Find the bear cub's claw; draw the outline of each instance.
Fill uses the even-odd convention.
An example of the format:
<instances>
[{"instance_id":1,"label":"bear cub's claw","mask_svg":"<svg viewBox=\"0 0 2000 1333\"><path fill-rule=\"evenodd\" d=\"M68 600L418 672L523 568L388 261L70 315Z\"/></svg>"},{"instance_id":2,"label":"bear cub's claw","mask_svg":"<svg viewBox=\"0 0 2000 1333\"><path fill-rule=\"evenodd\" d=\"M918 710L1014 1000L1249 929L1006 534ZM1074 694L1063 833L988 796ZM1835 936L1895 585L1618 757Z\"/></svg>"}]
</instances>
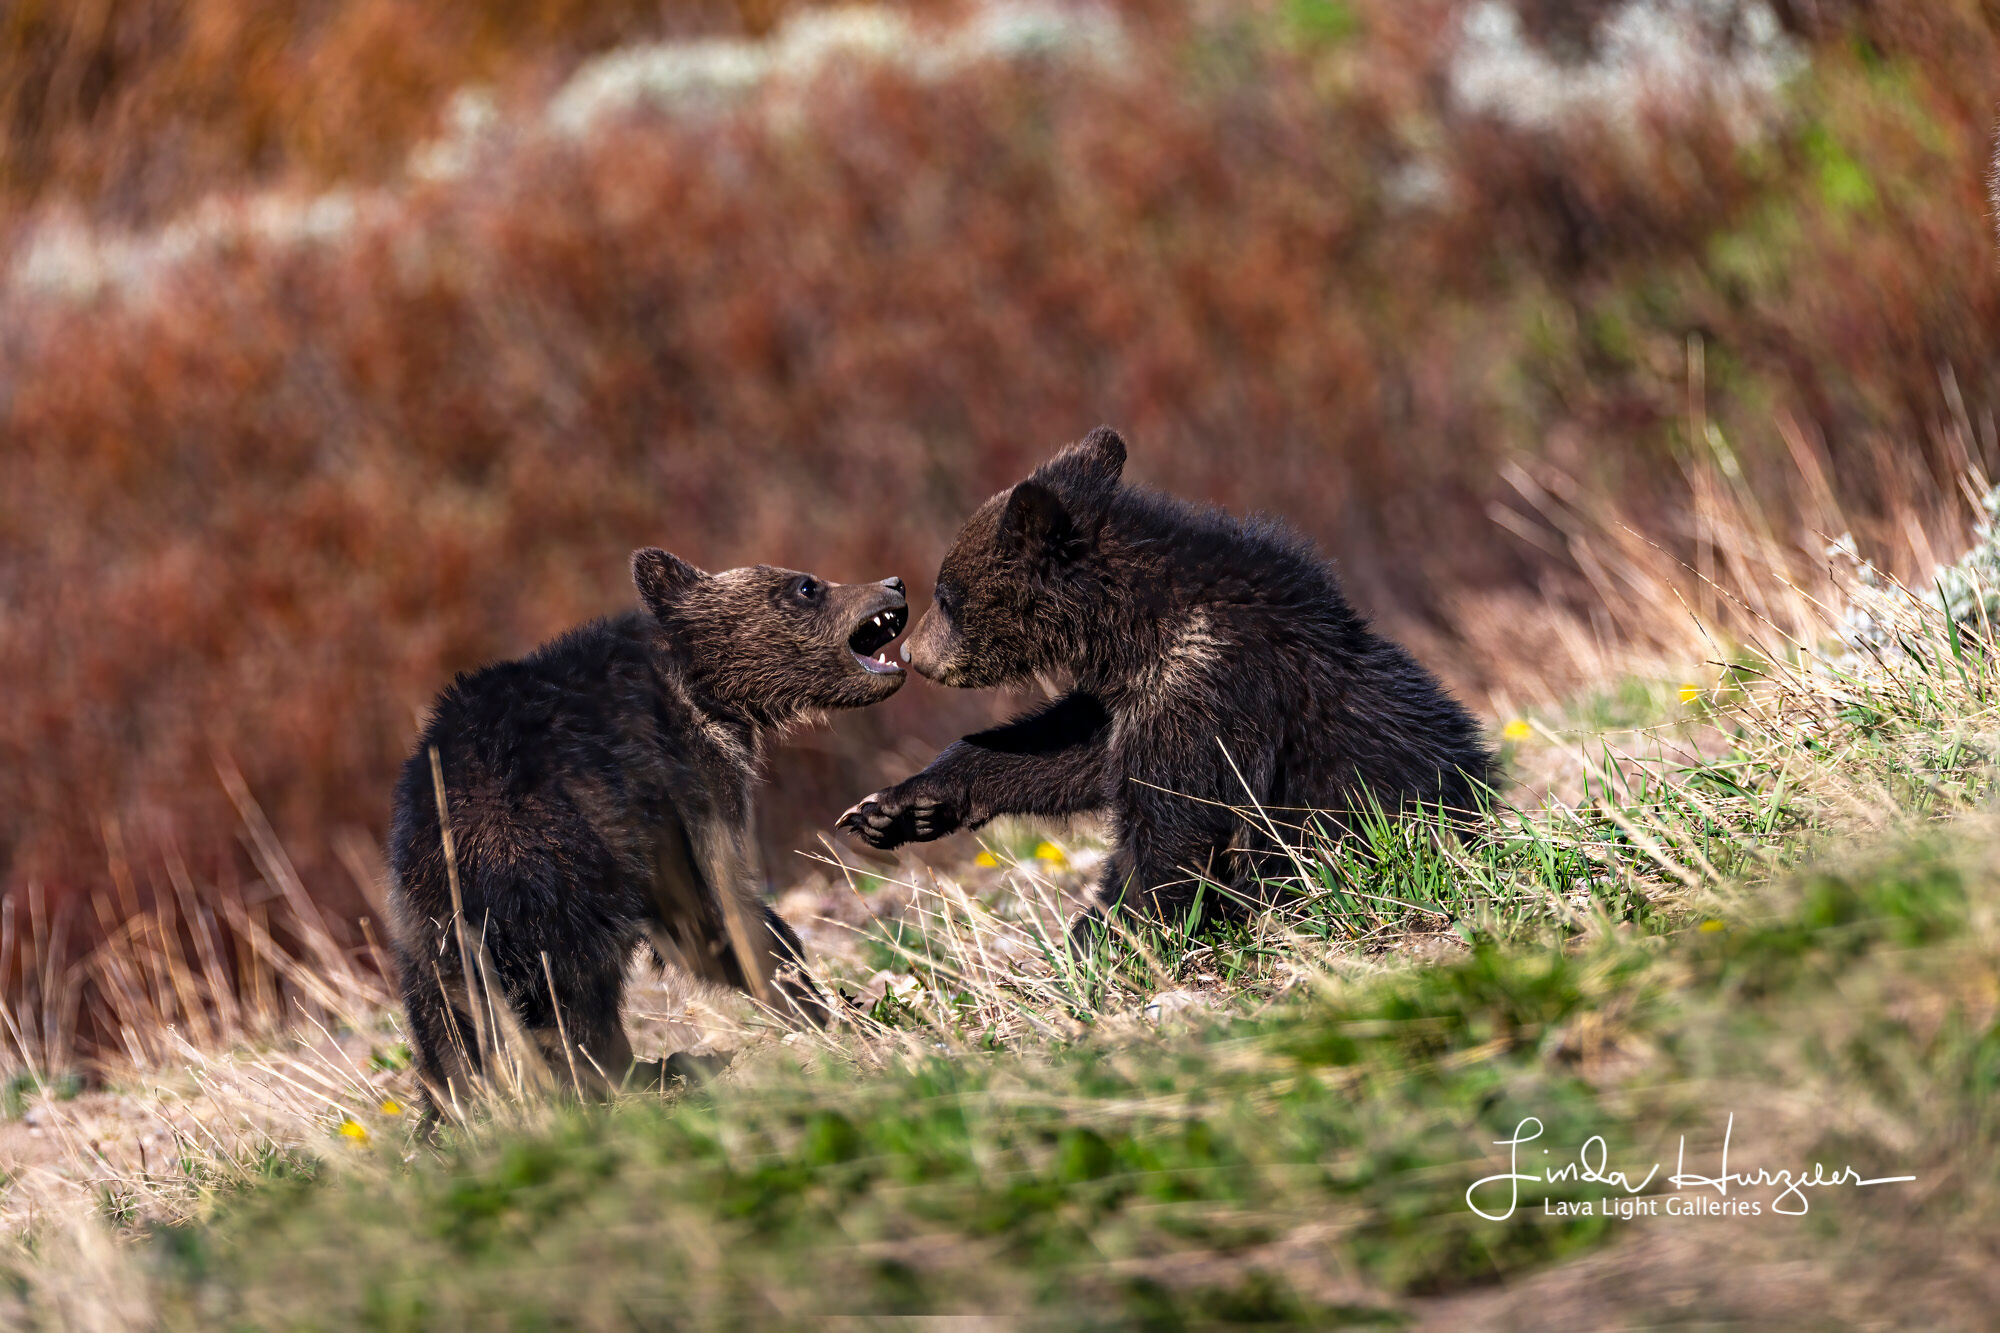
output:
<instances>
[{"instance_id":1,"label":"bear cub's claw","mask_svg":"<svg viewBox=\"0 0 2000 1333\"><path fill-rule=\"evenodd\" d=\"M903 810L889 801L887 791L871 795L844 812L836 826L855 835L871 846L883 850L892 849L910 840L913 832Z\"/></svg>"}]
</instances>

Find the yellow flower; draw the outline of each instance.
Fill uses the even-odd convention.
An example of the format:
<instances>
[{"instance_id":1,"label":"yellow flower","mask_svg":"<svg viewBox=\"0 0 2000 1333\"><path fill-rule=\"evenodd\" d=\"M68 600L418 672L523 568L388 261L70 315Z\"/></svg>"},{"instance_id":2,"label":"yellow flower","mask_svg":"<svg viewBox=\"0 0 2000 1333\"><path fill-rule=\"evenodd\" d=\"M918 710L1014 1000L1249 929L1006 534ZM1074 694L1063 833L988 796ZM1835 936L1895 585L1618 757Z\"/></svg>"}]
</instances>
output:
<instances>
[{"instance_id":1,"label":"yellow flower","mask_svg":"<svg viewBox=\"0 0 2000 1333\"><path fill-rule=\"evenodd\" d=\"M1691 704L1702 698L1703 690L1701 686L1692 684L1682 684L1678 690L1679 701L1684 705Z\"/></svg>"},{"instance_id":2,"label":"yellow flower","mask_svg":"<svg viewBox=\"0 0 2000 1333\"><path fill-rule=\"evenodd\" d=\"M1516 718L1506 723L1502 731L1503 739L1512 742L1526 741L1532 734L1531 728L1526 719Z\"/></svg>"},{"instance_id":3,"label":"yellow flower","mask_svg":"<svg viewBox=\"0 0 2000 1333\"><path fill-rule=\"evenodd\" d=\"M1051 842L1042 841L1035 847L1034 854L1037 859L1058 868L1067 865L1067 858L1062 849Z\"/></svg>"},{"instance_id":4,"label":"yellow flower","mask_svg":"<svg viewBox=\"0 0 2000 1333\"><path fill-rule=\"evenodd\" d=\"M366 1143L370 1137L369 1131L362 1125L351 1118L343 1117L338 1127L337 1132L357 1146Z\"/></svg>"},{"instance_id":5,"label":"yellow flower","mask_svg":"<svg viewBox=\"0 0 2000 1333\"><path fill-rule=\"evenodd\" d=\"M976 867L989 868L997 867L1000 863L997 857L990 851L980 851L973 860Z\"/></svg>"},{"instance_id":6,"label":"yellow flower","mask_svg":"<svg viewBox=\"0 0 2000 1333\"><path fill-rule=\"evenodd\" d=\"M1726 929L1725 923L1718 919L1706 919L1700 923L1698 929L1704 933L1713 933L1722 931Z\"/></svg>"},{"instance_id":7,"label":"yellow flower","mask_svg":"<svg viewBox=\"0 0 2000 1333\"><path fill-rule=\"evenodd\" d=\"M398 1116L402 1114L403 1108L392 1098L385 1098L380 1104L379 1109L383 1115Z\"/></svg>"}]
</instances>

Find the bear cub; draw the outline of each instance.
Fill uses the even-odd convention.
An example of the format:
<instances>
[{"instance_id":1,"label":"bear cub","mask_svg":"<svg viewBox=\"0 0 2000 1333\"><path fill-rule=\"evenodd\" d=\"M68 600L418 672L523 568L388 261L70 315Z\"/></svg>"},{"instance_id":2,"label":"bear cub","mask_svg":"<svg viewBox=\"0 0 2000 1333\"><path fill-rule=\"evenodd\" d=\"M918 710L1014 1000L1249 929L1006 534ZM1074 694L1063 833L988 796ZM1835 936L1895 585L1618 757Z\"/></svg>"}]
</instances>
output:
<instances>
[{"instance_id":1,"label":"bear cub","mask_svg":"<svg viewBox=\"0 0 2000 1333\"><path fill-rule=\"evenodd\" d=\"M1187 912L1205 879L1238 905L1261 900L1260 883L1291 868L1264 818L1286 839L1315 814L1337 830L1373 806L1393 813L1414 803L1472 813L1493 774L1493 759L1474 720L1406 650L1373 632L1344 599L1332 570L1303 537L1273 519L1243 519L1121 482L1126 444L1103 426L982 506L963 526L942 562L933 599L903 650L916 671L949 687L988 687L1046 676L1068 681L1069 692L1007 724L958 740L916 776L867 798L843 815L840 825L879 849L938 838L1004 816L1109 815L1115 844L1077 933L1087 939L1101 914L1122 902L1157 918ZM1236 814L1254 803L1264 816Z\"/></svg>"},{"instance_id":2,"label":"bear cub","mask_svg":"<svg viewBox=\"0 0 2000 1333\"><path fill-rule=\"evenodd\" d=\"M633 1073L658 1079L657 1065L637 1070L618 1017L626 965L643 943L698 977L737 987L820 1022L823 1008L792 965L804 965L796 934L766 905L752 822L752 790L766 738L774 731L835 710L877 704L901 687L904 671L882 651L901 633L908 613L901 579L841 586L804 573L764 566L708 574L659 549L646 548L631 559L642 608L572 630L523 658L462 675L440 695L396 787L389 851L396 962L418 1066L434 1111L465 1090L494 1020L485 996L502 1005L551 1066L601 1094ZM439 820L439 783L448 822Z\"/></svg>"}]
</instances>

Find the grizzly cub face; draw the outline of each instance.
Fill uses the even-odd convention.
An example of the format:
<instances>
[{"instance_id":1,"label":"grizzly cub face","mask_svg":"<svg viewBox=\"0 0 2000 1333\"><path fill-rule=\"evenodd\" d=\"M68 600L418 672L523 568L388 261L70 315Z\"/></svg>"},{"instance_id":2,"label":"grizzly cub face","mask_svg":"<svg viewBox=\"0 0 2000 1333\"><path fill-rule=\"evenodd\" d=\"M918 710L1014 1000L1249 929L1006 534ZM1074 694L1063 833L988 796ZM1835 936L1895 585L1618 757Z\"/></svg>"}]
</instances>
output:
<instances>
[{"instance_id":1,"label":"grizzly cub face","mask_svg":"<svg viewBox=\"0 0 2000 1333\"><path fill-rule=\"evenodd\" d=\"M933 604L920 619L906 647L910 665L931 680L953 687L980 688L1024 681L1038 673L1070 671L1087 649L1090 627L1113 623L1106 610L1117 577L1099 546L1102 530L1122 473L1126 448L1116 433L1102 427L1040 467L1030 478L990 498L962 527L940 566Z\"/></svg>"},{"instance_id":2,"label":"grizzly cub face","mask_svg":"<svg viewBox=\"0 0 2000 1333\"><path fill-rule=\"evenodd\" d=\"M646 548L633 554L633 578L642 600L663 631L663 649L675 655L698 694L737 708L766 725L785 725L828 710L864 707L889 698L906 679L902 667L883 651L901 632L908 616L901 578L863 584L836 584L803 572L763 565L707 574L659 548Z\"/></svg>"}]
</instances>

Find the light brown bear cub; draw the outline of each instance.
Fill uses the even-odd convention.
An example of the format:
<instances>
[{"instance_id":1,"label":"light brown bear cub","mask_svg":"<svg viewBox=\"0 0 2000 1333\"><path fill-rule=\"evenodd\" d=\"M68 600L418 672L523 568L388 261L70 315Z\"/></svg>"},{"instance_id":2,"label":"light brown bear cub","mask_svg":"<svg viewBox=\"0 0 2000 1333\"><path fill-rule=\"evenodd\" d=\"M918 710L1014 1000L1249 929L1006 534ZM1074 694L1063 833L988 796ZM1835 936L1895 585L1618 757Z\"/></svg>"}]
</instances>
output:
<instances>
[{"instance_id":1,"label":"light brown bear cub","mask_svg":"<svg viewBox=\"0 0 2000 1333\"><path fill-rule=\"evenodd\" d=\"M644 943L701 978L737 987L819 1021L821 1004L788 965L804 962L796 935L762 900L764 881L753 838L753 788L767 736L792 723L886 699L902 685L903 671L885 652L908 616L901 579L841 586L798 571L759 566L709 575L659 549L637 551L631 565L642 608L570 631L523 658L463 675L441 694L396 787L389 851L397 965L419 1071L435 1109L480 1068L482 949L486 986L554 1068L604 1091L635 1068L618 1016L627 963ZM440 823L436 759L449 826Z\"/></svg>"}]
</instances>

